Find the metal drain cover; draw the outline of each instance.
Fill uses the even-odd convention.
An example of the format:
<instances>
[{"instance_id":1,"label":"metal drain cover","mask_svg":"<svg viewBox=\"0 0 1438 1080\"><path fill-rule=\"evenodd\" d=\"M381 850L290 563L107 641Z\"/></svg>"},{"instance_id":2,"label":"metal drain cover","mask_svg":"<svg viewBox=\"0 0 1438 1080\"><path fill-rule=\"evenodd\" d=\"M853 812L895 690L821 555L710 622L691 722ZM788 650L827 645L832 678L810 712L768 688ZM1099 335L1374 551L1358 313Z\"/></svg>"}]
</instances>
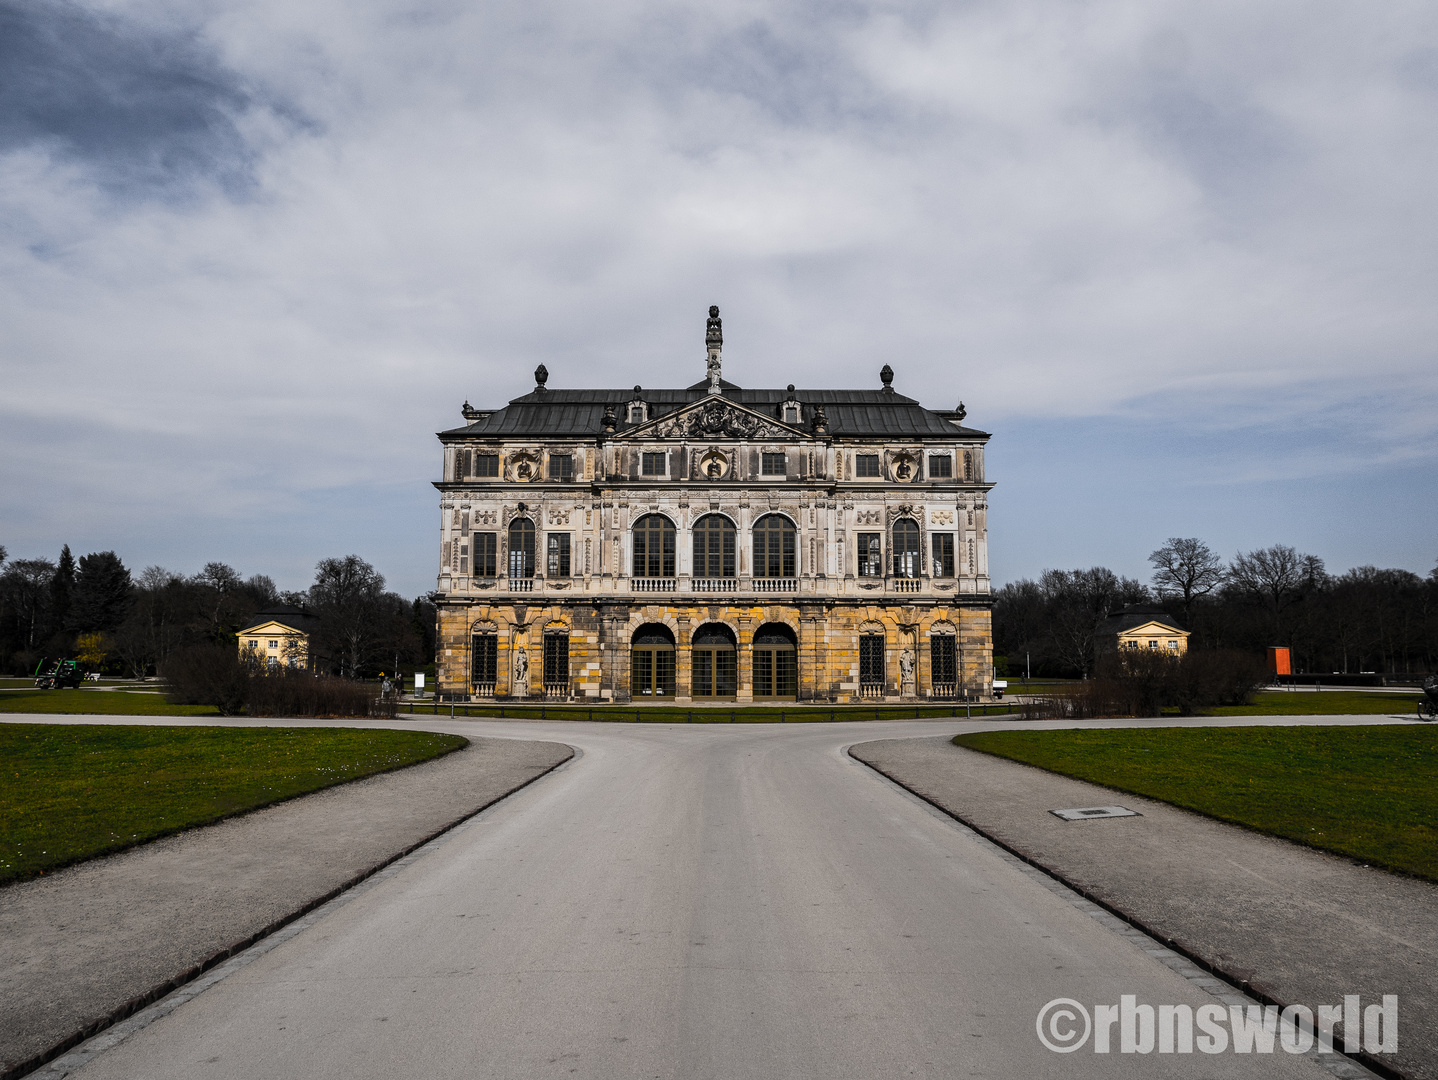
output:
<instances>
[{"instance_id":1,"label":"metal drain cover","mask_svg":"<svg viewBox=\"0 0 1438 1080\"><path fill-rule=\"evenodd\" d=\"M1121 806L1095 807L1053 810L1049 812L1066 821L1076 821L1105 818L1113 818L1133 816L1143 816L1136 812Z\"/></svg>"}]
</instances>

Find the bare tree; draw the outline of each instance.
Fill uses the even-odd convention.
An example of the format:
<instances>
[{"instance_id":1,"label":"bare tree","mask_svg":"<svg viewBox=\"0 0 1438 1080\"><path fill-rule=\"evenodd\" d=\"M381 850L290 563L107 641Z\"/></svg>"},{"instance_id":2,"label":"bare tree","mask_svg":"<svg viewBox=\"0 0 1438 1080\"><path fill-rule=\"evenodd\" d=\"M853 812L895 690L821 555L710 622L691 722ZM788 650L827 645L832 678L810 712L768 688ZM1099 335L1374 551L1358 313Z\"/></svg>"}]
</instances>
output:
<instances>
[{"instance_id":1,"label":"bare tree","mask_svg":"<svg viewBox=\"0 0 1438 1080\"><path fill-rule=\"evenodd\" d=\"M1206 595L1224 580L1224 570L1221 558L1198 538L1176 538L1170 537L1164 546L1150 554L1149 560L1155 569L1152 579L1154 586L1160 594L1176 594L1181 596L1186 626L1191 622L1191 607L1195 598Z\"/></svg>"},{"instance_id":2,"label":"bare tree","mask_svg":"<svg viewBox=\"0 0 1438 1080\"><path fill-rule=\"evenodd\" d=\"M1327 576L1322 560L1314 556L1298 553L1293 547L1279 544L1271 547L1237 555L1229 570L1228 577L1234 586L1263 600L1272 614L1275 640L1282 641L1282 614L1309 589L1323 584Z\"/></svg>"},{"instance_id":3,"label":"bare tree","mask_svg":"<svg viewBox=\"0 0 1438 1080\"><path fill-rule=\"evenodd\" d=\"M343 558L326 558L317 563L315 580L309 592L310 604L321 618L320 644L323 653L338 661L341 675L356 678L367 662L379 633L376 617L386 580L372 565L354 554Z\"/></svg>"},{"instance_id":4,"label":"bare tree","mask_svg":"<svg viewBox=\"0 0 1438 1080\"><path fill-rule=\"evenodd\" d=\"M49 585L56 568L49 560L41 558L11 561L0 580L0 585L23 636L23 644L26 649L34 649L38 631L43 627L49 594Z\"/></svg>"}]
</instances>

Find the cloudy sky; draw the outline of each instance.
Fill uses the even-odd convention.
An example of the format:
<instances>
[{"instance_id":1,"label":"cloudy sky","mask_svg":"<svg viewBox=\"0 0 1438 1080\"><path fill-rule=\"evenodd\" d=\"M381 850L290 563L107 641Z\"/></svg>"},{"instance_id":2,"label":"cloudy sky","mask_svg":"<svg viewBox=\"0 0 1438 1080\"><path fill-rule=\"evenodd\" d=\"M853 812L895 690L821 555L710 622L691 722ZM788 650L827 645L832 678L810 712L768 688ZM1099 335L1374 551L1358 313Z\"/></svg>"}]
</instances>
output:
<instances>
[{"instance_id":1,"label":"cloudy sky","mask_svg":"<svg viewBox=\"0 0 1438 1080\"><path fill-rule=\"evenodd\" d=\"M1283 541L1323 557L1334 571L1365 563L1429 572L1438 548L1438 6L1402 0L1382 4L1025 0L938 3L578 0L0 0L0 540L14 557L114 548L128 564L193 572L212 558L302 588L319 557L359 552L409 596L434 586L439 429L458 425L461 401L493 406L528 390L540 361L556 386L684 385L702 378L704 308L724 309L726 377L742 385L871 386L887 361L901 390L939 408L966 401L970 423L990 431L992 563L997 581L1098 562L1146 578L1146 555L1170 535L1201 536L1225 554Z\"/></svg>"}]
</instances>

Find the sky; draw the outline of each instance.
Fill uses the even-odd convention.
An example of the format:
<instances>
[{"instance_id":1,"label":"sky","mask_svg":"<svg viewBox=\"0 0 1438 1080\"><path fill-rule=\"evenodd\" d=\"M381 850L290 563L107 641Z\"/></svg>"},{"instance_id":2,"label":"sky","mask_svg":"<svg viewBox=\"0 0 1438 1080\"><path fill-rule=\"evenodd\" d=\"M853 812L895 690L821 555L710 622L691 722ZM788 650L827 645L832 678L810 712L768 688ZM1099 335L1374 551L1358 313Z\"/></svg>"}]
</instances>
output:
<instances>
[{"instance_id":1,"label":"sky","mask_svg":"<svg viewBox=\"0 0 1438 1080\"><path fill-rule=\"evenodd\" d=\"M1324 558L1332 572L1367 563L1429 573L1438 558L1438 14L1435 4L1114 0L684 2L536 0L0 0L0 541L14 558L113 549L130 565L193 573L212 559L302 589L321 557L359 553L407 597L433 589L438 555L438 431L461 424L461 403L491 408L532 389L534 367L546 364L552 386L688 385L703 378L706 307L723 309L725 378L745 386L873 387L887 362L901 391L990 432L990 560L995 583L1096 563L1146 580L1148 554L1171 536L1199 536L1224 555L1283 542Z\"/></svg>"}]
</instances>

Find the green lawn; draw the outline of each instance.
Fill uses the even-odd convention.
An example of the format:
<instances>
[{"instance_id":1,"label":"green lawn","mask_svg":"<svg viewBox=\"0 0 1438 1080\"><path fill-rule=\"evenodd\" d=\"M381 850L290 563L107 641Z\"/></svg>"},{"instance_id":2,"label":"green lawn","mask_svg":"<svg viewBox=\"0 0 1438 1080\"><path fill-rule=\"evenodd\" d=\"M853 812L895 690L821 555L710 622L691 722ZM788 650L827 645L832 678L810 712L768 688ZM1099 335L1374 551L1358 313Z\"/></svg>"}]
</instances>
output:
<instances>
[{"instance_id":1,"label":"green lawn","mask_svg":"<svg viewBox=\"0 0 1438 1080\"><path fill-rule=\"evenodd\" d=\"M569 720L635 723L806 723L810 722L892 720L965 716L965 706L961 703L938 706L908 706L790 705L674 706L641 704L625 706L605 705L587 706L565 705L460 704L453 708L456 717ZM406 704L400 706L401 713L449 716L451 707L448 703ZM972 706L972 716L1001 715L1012 711L1007 702Z\"/></svg>"},{"instance_id":2,"label":"green lawn","mask_svg":"<svg viewBox=\"0 0 1438 1080\"><path fill-rule=\"evenodd\" d=\"M29 690L0 690L0 712L13 713L185 716L216 716L220 713L212 706L170 705L161 693L74 689L46 690L33 689L33 681Z\"/></svg>"},{"instance_id":3,"label":"green lawn","mask_svg":"<svg viewBox=\"0 0 1438 1080\"><path fill-rule=\"evenodd\" d=\"M1206 716L1379 714L1414 716L1421 694L1366 692L1348 690L1320 691L1259 691L1250 705L1210 707L1203 710Z\"/></svg>"},{"instance_id":4,"label":"green lawn","mask_svg":"<svg viewBox=\"0 0 1438 1080\"><path fill-rule=\"evenodd\" d=\"M1161 801L1374 864L1438 880L1438 727L1394 726L1361 727L1167 728L1065 731L1008 731L957 735L953 743Z\"/></svg>"},{"instance_id":5,"label":"green lawn","mask_svg":"<svg viewBox=\"0 0 1438 1080\"><path fill-rule=\"evenodd\" d=\"M468 744L462 737L420 732L342 729L147 727L83 725L0 724L0 884L32 877L50 870L340 783L430 759Z\"/></svg>"}]
</instances>

